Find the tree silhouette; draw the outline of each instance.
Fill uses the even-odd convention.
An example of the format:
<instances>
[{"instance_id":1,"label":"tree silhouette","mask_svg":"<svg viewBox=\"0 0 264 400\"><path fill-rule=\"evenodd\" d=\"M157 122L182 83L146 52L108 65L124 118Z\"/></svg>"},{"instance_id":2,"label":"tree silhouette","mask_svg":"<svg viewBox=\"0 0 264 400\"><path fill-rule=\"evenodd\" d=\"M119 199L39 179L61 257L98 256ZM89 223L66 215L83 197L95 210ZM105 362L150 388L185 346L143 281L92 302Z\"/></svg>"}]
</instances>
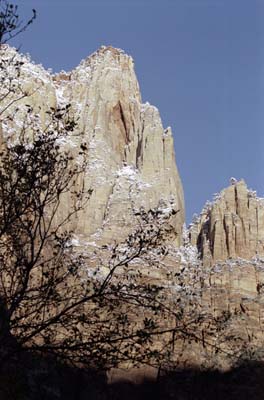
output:
<instances>
[{"instance_id":1,"label":"tree silhouette","mask_svg":"<svg viewBox=\"0 0 264 400\"><path fill-rule=\"evenodd\" d=\"M135 353L136 348L150 341L155 326L150 317L145 317L144 310L156 311L161 308L156 300L161 288L133 282L123 275L132 261L145 254L151 249L162 246L163 236L172 229L170 224L164 224L159 210L151 210L147 213L142 210L138 214L140 224L124 243L107 248L108 258L89 270L90 259L83 253L75 252L69 225L71 218L79 212L89 200L92 189L85 187L81 177L85 170L88 155L85 143L79 143L78 163L74 163L71 151L63 147L62 143L67 143L76 126L76 122L70 115L70 106L47 109L44 126L34 108L26 103L34 94L24 90L21 84L21 70L25 62L15 54L8 57L8 48L2 48L0 68L1 91L0 111L2 130L0 173L0 305L3 317L0 338L0 352L1 366L22 351L32 351L55 355L63 360L90 365L109 367L128 359L135 361L145 360L148 352ZM64 195L71 196L72 206L61 219L57 217ZM134 311L138 306L139 319L127 318L129 308ZM23 120L22 126L13 125L15 119ZM10 130L16 133L9 136Z\"/></svg>"},{"instance_id":2,"label":"tree silhouette","mask_svg":"<svg viewBox=\"0 0 264 400\"><path fill-rule=\"evenodd\" d=\"M32 16L26 23L21 19L18 13L18 6L5 0L0 0L0 45L6 43L21 33L26 30L29 25L32 24L36 17L36 11L34 8L32 11Z\"/></svg>"},{"instance_id":3,"label":"tree silhouette","mask_svg":"<svg viewBox=\"0 0 264 400\"><path fill-rule=\"evenodd\" d=\"M89 156L85 142L80 142L77 153L79 162L74 162L72 152L61 144L68 143L78 124L71 115L71 105L46 109L44 125L36 111L26 100L34 96L34 91L25 90L20 82L24 61L15 54L9 57L7 47L2 45L0 65L0 122L2 126L0 175L0 369L23 353L51 355L67 363L101 369L108 369L119 365L130 366L146 364L161 368L167 368L175 364L182 345L188 348L191 343L198 343L203 349L208 347L216 352L225 351L214 339L215 334L221 332L230 319L230 314L224 313L216 317L205 311L198 295L203 277L198 258L192 258L192 249L187 246L184 250L190 258L188 266L177 270L168 270L165 262L169 249L166 243L171 235L176 235L170 218L179 211L172 208L166 213L162 204L151 210L138 210L135 214L137 221L133 232L121 243L114 243L92 254L75 247L70 225L72 218L85 207L89 207L89 198L93 189L85 186L83 178ZM6 7L0 16L1 30L0 42L4 43L26 28L36 15L25 25L18 22L17 9L3 1ZM147 279L147 267L158 275L169 274L171 279ZM71 206L60 216L59 211L66 195L71 198ZM22 110L23 124L13 122ZM15 131L14 136L9 136L10 130Z\"/></svg>"}]
</instances>

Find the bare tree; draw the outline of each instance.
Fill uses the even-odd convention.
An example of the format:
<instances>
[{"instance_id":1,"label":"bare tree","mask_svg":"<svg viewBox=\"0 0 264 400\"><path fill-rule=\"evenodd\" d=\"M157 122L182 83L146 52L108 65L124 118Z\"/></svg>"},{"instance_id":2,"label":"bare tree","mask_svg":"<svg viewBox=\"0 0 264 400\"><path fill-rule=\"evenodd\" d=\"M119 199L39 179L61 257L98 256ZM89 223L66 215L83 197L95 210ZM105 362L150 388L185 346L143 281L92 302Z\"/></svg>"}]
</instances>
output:
<instances>
[{"instance_id":1,"label":"bare tree","mask_svg":"<svg viewBox=\"0 0 264 400\"><path fill-rule=\"evenodd\" d=\"M144 361L147 353L136 354L134 345L145 344L151 336L155 327L150 318L145 318L141 311L156 311L161 305L155 300L160 290L156 285L148 286L124 278L124 274L130 263L162 243L164 232L168 232L170 228L158 223L158 212L141 213L141 219L144 223L121 245L113 246L110 251L110 261L104 265L104 275L92 267L89 270L89 260L81 253L74 253L70 233L65 226L70 220L71 216L78 212L88 200L92 190L82 187L75 191L75 181L85 169L85 151L81 145L79 154L83 156L83 165L72 167L72 157L68 152L62 151L58 142L61 137L66 138L73 129L74 124L67 114L68 107L51 112L52 130L38 133L32 140L22 139L15 145L7 145L1 154L0 185L0 291L2 314L6 317L3 321L0 339L1 365L13 355L24 350L52 354L71 362L101 366L112 366L121 361L128 360ZM69 191L74 198L74 207L59 223L56 216L63 195ZM129 310L135 310L137 306L138 318L128 318ZM55 125L62 128L54 130ZM33 111L29 107L29 114ZM94 269L95 275L91 275Z\"/></svg>"},{"instance_id":2,"label":"bare tree","mask_svg":"<svg viewBox=\"0 0 264 400\"><path fill-rule=\"evenodd\" d=\"M156 282L146 281L143 269L147 267L158 270L167 254L166 239L175 233L169 218L178 211L173 209L164 214L162 207L147 211L141 210L135 215L138 219L135 229L123 243L113 244L104 250L103 258L76 251L68 228L71 217L80 211L87 203L92 190L76 183L85 170L87 157L85 144L80 144L78 164L73 164L72 154L61 147L75 128L75 123L69 116L70 106L49 111L47 115L49 122L44 131L30 106L25 106L28 111L28 125L23 124L18 143L8 142L2 147L0 177L0 294L3 319L0 340L1 366L7 360L23 351L50 354L68 362L102 368L109 368L124 363L132 365L143 363L159 366L168 362L177 341L182 339L206 341L197 334L197 326L205 321L201 316L188 311L180 304L187 295L187 288L182 275L175 275L174 280L182 290L173 298L168 290ZM73 206L62 219L56 218L63 196L71 193ZM27 129L34 133L33 137L27 134Z\"/></svg>"},{"instance_id":3,"label":"bare tree","mask_svg":"<svg viewBox=\"0 0 264 400\"><path fill-rule=\"evenodd\" d=\"M36 352L42 355L52 355L66 362L98 368L109 368L122 364L132 365L147 364L164 368L175 362L176 346L181 343L197 342L203 346L219 351L219 346L212 338L231 317L226 313L216 318L202 311L202 306L196 293L195 282L201 282L201 277L193 265L191 285L184 270L171 272L170 284L164 285L165 280L146 279L145 268L167 271L165 259L168 254L167 238L176 234L170 222L171 217L179 211L172 209L165 214L160 206L152 210L139 210L135 215L138 219L135 229L123 243L113 244L102 250L102 257L76 250L68 227L73 216L87 206L92 189L80 184L89 155L85 143L80 143L78 154L79 163L73 163L72 154L60 145L72 136L77 123L71 116L71 105L46 110L46 124L41 123L35 110L28 104L24 105L23 123L18 126L14 123L14 116L21 110L21 102L35 94L24 90L19 80L24 61L16 57L5 57L6 49L2 45L0 67L0 115L4 133L2 141L0 168L0 310L2 316L0 330L0 367L22 352ZM8 13L16 15L17 10L5 3L8 11L0 15L2 30L1 40L8 38L26 28L8 19ZM66 194L72 197L72 207L62 218L58 218L58 211ZM6 134L10 123L15 131L15 140Z\"/></svg>"},{"instance_id":4,"label":"bare tree","mask_svg":"<svg viewBox=\"0 0 264 400\"><path fill-rule=\"evenodd\" d=\"M26 30L29 25L32 24L36 17L36 11L34 8L32 11L32 17L28 21L24 22L20 17L18 13L18 6L5 0L0 0L0 46L14 38L21 33Z\"/></svg>"},{"instance_id":5,"label":"bare tree","mask_svg":"<svg viewBox=\"0 0 264 400\"><path fill-rule=\"evenodd\" d=\"M137 231L127 239L125 252L117 245L110 249L110 260L105 267L106 273L102 279L88 274L89 260L82 254L72 253L71 234L68 230L70 218L85 206L91 193L91 189L80 185L80 178L85 170L87 157L85 143L81 143L78 154L79 162L74 165L71 153L65 150L61 144L67 142L77 124L70 116L70 105L60 108L49 109L46 113L46 122L44 126L35 110L28 104L22 105L20 101L30 97L35 93L28 93L20 83L21 70L25 62L14 54L11 58L4 53L9 50L2 47L1 74L1 90L0 111L3 128L0 169L0 304L3 317L0 338L0 349L1 365L13 355L25 350L52 354L72 362L102 365L114 365L121 359L120 342L125 343L132 325L136 327L129 336L130 341L138 336L142 337L142 331L138 328L143 321L126 319L124 304L128 302L128 285L120 284L122 277L115 272L160 243L166 227L153 223L158 214L151 210L148 215L141 212L141 225ZM155 309L153 301L155 292L152 287L148 297L143 285L133 285L133 291L138 290L136 302L141 308ZM64 194L70 194L72 201L72 207L61 220L56 217ZM16 125L14 118L23 109L21 125ZM150 229L145 233L146 224L153 219ZM14 134L9 137L10 126Z\"/></svg>"},{"instance_id":6,"label":"bare tree","mask_svg":"<svg viewBox=\"0 0 264 400\"><path fill-rule=\"evenodd\" d=\"M21 83L21 74L25 61L15 54L9 57L7 48L1 47L0 75L1 85L0 109L1 123L3 127L0 178L0 305L3 316L0 343L1 365L13 355L25 350L50 354L72 362L108 367L127 360L135 362L143 361L159 354L145 348L150 341L156 326L150 317L145 317L144 311L155 312L162 307L156 298L161 290L159 286L142 284L134 279L123 279L131 262L147 254L152 249L163 248L163 238L172 228L164 223L159 210L140 211L138 228L127 239L125 243L107 248L108 260L101 260L101 265L89 269L89 260L82 254L72 253L71 234L67 228L70 218L81 210L91 194L91 188L76 186L76 182L85 170L87 156L85 143L80 143L79 156L82 162L74 166L71 153L62 149L60 143L67 140L77 124L70 116L70 105L46 111L46 123L44 129L35 110L29 105L21 106L21 101L31 97L35 93L26 91ZM16 15L17 9L5 2L6 8L2 16L2 38L18 26L15 19L12 26L7 21L8 15ZM56 219L63 195L71 193L73 207L62 220ZM25 108L19 128L14 121L15 117L21 110ZM7 135L10 125L15 133L11 138ZM138 346L144 344L145 351L138 352ZM134 318L135 312L140 317ZM93 270L100 273L94 275Z\"/></svg>"},{"instance_id":7,"label":"bare tree","mask_svg":"<svg viewBox=\"0 0 264 400\"><path fill-rule=\"evenodd\" d=\"M63 226L82 206L84 199L89 197L90 191L85 192L84 187L78 189L78 193L74 191L73 186L76 179L83 170L83 165L72 167L71 162L71 157L67 151L61 152L58 142L61 136L65 137L74 127L74 123L68 116L67 107L52 112L49 127L44 132L38 131L32 140L20 138L20 143L13 145L7 143L1 154L0 185L0 250L1 260L0 281L1 305L5 312L6 317L5 326L7 330L2 330L1 334L2 348L7 349L6 341L11 331L19 332L21 343L26 341L27 337L32 335L32 328L39 329L38 320L46 321L46 312L48 308L50 296L55 296L51 291L51 284L54 290L67 272L59 270L62 249L68 239L69 235L63 231ZM75 203L73 208L63 220L54 224L56 214L63 194L70 191L75 198ZM32 108L28 107L28 113L32 113ZM32 325L34 318L37 323ZM47 253L50 247L52 253ZM53 125L57 127L56 132ZM41 295L43 301L41 306Z\"/></svg>"}]
</instances>

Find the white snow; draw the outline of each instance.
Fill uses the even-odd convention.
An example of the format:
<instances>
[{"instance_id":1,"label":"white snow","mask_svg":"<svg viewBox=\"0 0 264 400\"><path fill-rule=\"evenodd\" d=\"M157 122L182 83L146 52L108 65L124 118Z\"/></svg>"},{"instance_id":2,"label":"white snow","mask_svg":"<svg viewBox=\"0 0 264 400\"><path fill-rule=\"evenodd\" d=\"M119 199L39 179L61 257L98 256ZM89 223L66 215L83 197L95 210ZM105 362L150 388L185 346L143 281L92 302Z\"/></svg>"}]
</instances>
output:
<instances>
[{"instance_id":1,"label":"white snow","mask_svg":"<svg viewBox=\"0 0 264 400\"><path fill-rule=\"evenodd\" d=\"M56 139L56 143L60 145L61 146L65 146L65 145L69 146L73 148L77 147L77 144L71 139L73 138L67 137L60 137Z\"/></svg>"},{"instance_id":2,"label":"white snow","mask_svg":"<svg viewBox=\"0 0 264 400\"><path fill-rule=\"evenodd\" d=\"M121 177L122 176L126 178L131 180L135 180L136 178L137 173L134 167L130 165L126 166L124 166L120 169L117 172L117 177Z\"/></svg>"},{"instance_id":3,"label":"white snow","mask_svg":"<svg viewBox=\"0 0 264 400\"><path fill-rule=\"evenodd\" d=\"M59 86L57 87L56 88L56 94L57 104L59 107L63 107L67 105L68 104L68 100L66 99L64 94L64 90L63 86Z\"/></svg>"}]
</instances>

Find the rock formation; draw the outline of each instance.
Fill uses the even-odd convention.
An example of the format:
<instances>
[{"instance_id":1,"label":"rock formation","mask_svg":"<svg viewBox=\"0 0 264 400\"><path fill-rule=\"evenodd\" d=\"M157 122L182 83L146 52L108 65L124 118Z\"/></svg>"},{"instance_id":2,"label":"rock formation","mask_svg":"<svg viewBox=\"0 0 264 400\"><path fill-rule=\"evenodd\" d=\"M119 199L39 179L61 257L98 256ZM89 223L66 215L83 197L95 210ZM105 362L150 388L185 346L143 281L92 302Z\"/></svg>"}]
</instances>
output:
<instances>
[{"instance_id":1,"label":"rock formation","mask_svg":"<svg viewBox=\"0 0 264 400\"><path fill-rule=\"evenodd\" d=\"M191 245L197 248L203 272L203 280L201 294L203 310L216 317L223 313L232 316L226 325L223 338L233 338L234 340L228 350L230 354L241 344L244 349L240 348L240 356L247 358L263 359L264 355L262 351L264 343L264 291L264 200L257 197L256 192L249 190L243 180L237 181L232 179L230 186L216 195L213 203L207 202L200 215L195 218L188 231Z\"/></svg>"},{"instance_id":2,"label":"rock formation","mask_svg":"<svg viewBox=\"0 0 264 400\"><path fill-rule=\"evenodd\" d=\"M218 261L223 261L229 258L235 259L240 258L249 260L255 256L264 256L264 200L257 197L255 192L248 189L244 181L235 182L219 194L214 202L207 204L200 216L192 225L190 229L190 235L192 244L197 246L200 253L205 264L212 264Z\"/></svg>"},{"instance_id":3,"label":"rock formation","mask_svg":"<svg viewBox=\"0 0 264 400\"><path fill-rule=\"evenodd\" d=\"M23 61L14 97L18 91L29 94L12 103L12 96L2 101L0 112L2 123L1 142L18 140L17 133L26 117L27 106L33 107L43 128L46 124L47 112L50 107L70 105L70 111L78 123L76 129L69 138L61 141L60 145L72 151L74 162L78 163L78 150L81 143L88 148L88 164L83 179L86 187L94 190L86 208L72 221L70 227L76 235L76 245L100 244L117 240L122 241L133 228L135 221L135 212L142 207L147 210L157 206L165 211L173 209L178 210L172 222L176 233L175 240L171 243L166 257L156 269L145 263L140 266L140 280L149 283L161 283L171 291L171 296L178 297L182 287L175 285L175 277L183 275L190 288L183 310L194 306L194 298L199 298L197 310L202 313L207 312L213 319L223 312L233 312L235 316L226 331L231 336L240 332L245 342L248 336L259 345L263 345L264 315L263 299L264 277L264 217L264 200L257 198L255 193L247 189L245 182L233 180L231 186L221 192L213 202L206 205L200 216L194 221L189 230L182 233L184 218L184 199L180 177L176 165L171 129L163 129L158 110L149 104L142 104L138 83L135 74L132 59L120 50L109 47L103 47L85 60L73 71L53 75L23 56L18 55L13 48L6 47L1 49L3 58ZM58 214L59 219L71 208L71 198L66 194ZM195 356L191 360L207 359L208 355L199 350L191 351ZM239 309L243 312L244 318L240 319Z\"/></svg>"},{"instance_id":4,"label":"rock formation","mask_svg":"<svg viewBox=\"0 0 264 400\"><path fill-rule=\"evenodd\" d=\"M82 142L88 147L88 164L84 179L86 187L94 190L85 209L72 224L71 229L85 241L91 237L96 241L106 241L124 238L133 225L134 211L142 207L148 209L157 206L173 208L180 211L175 215L174 223L176 235L176 242L180 245L182 225L184 221L184 202L182 186L175 160L172 134L170 128L163 129L158 110L147 103L142 105L138 82L135 75L132 58L112 47L103 47L85 60L72 72L53 75L21 56L14 56L25 62L19 80L20 87L30 95L21 99L7 110L11 114L19 104L19 109L12 120L3 124L5 138L15 139L16 129L25 114L22 104L30 104L40 116L43 125L45 122L45 114L49 107L71 104L71 111L78 124L73 136L62 144L72 149L76 163L79 155L75 151ZM66 197L60 211L62 215L70 205L70 199ZM15 53L14 49L6 47L4 57L12 58Z\"/></svg>"}]
</instances>

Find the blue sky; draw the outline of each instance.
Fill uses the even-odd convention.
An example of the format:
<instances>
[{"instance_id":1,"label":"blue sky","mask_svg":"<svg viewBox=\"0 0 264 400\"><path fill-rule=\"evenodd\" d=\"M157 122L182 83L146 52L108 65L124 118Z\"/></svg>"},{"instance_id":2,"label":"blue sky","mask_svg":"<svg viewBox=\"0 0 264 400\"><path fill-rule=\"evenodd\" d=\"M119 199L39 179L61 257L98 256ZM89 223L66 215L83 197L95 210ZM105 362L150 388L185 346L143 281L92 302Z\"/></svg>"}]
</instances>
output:
<instances>
[{"instance_id":1,"label":"blue sky","mask_svg":"<svg viewBox=\"0 0 264 400\"><path fill-rule=\"evenodd\" d=\"M158 107L165 127L169 125L173 128L177 163L184 186L187 222L194 212L199 212L208 198L228 185L230 177L244 178L250 187L258 191L259 196L264 196L264 26L264 0L61 0L25 0L18 3L22 15L30 12L31 7L37 8L38 16L36 23L13 44L22 44L22 52L29 52L34 60L55 71L72 69L83 59L103 44L121 48L133 56L144 102L148 101Z\"/></svg>"}]
</instances>

